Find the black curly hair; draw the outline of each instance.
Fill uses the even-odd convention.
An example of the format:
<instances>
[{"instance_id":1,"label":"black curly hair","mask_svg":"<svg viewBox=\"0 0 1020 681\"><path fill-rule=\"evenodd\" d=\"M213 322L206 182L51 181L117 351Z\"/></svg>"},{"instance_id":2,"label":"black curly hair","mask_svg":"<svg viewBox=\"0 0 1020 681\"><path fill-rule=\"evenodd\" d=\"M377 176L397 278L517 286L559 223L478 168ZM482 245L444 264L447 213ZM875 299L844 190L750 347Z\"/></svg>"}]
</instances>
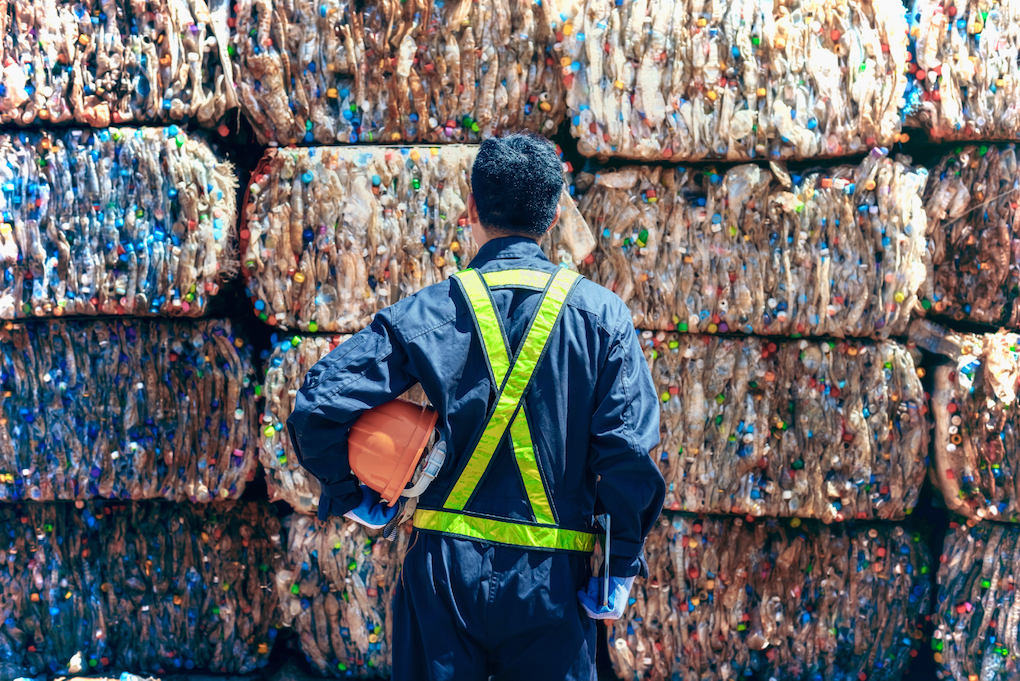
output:
<instances>
[{"instance_id":1,"label":"black curly hair","mask_svg":"<svg viewBox=\"0 0 1020 681\"><path fill-rule=\"evenodd\" d=\"M554 146L548 139L529 133L523 132L483 141L474 162L471 173L471 183L480 222L487 232L495 236L525 236L536 239L544 235L553 221L564 182L562 167Z\"/></svg>"}]
</instances>

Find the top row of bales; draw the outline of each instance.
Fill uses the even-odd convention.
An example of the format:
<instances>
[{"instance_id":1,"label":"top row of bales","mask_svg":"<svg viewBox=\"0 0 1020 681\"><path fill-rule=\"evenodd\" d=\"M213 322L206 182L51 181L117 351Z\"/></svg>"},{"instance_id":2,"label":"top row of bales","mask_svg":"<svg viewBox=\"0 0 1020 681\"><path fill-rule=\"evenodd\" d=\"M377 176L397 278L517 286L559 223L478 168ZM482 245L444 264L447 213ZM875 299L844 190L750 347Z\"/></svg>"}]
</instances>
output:
<instances>
[{"instance_id":1,"label":"top row of bales","mask_svg":"<svg viewBox=\"0 0 1020 681\"><path fill-rule=\"evenodd\" d=\"M521 128L551 135L566 118L584 156L655 160L827 158L858 154L905 140L904 127L920 127L935 139L1011 140L1019 135L1016 10L1010 2L983 12L983 6L918 0L906 15L902 4L849 0L739 1L709 4L699 0L436 0L408 2L329 0L308 4L271 0L112 2L89 6L63 0L12 1L0 18L5 62L0 74L0 124L72 124L90 126L162 124L191 120L216 128L236 106L246 114L262 144L465 143Z\"/></svg>"}]
</instances>

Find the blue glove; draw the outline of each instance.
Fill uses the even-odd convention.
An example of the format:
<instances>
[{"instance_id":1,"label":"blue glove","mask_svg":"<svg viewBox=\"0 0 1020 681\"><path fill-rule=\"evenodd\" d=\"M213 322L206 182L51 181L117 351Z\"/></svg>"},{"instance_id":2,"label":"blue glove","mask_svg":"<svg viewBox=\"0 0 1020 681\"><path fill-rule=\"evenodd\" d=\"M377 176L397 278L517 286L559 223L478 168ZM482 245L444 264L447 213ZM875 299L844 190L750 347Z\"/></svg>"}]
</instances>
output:
<instances>
[{"instance_id":1,"label":"blue glove","mask_svg":"<svg viewBox=\"0 0 1020 681\"><path fill-rule=\"evenodd\" d=\"M577 596L582 606L590 618L597 620L615 620L621 618L628 603L634 577L621 578L615 577L610 577L608 607L602 606L602 582L599 578L592 576L590 580L586 591L578 591Z\"/></svg>"},{"instance_id":2,"label":"blue glove","mask_svg":"<svg viewBox=\"0 0 1020 681\"><path fill-rule=\"evenodd\" d=\"M357 522L371 529L379 529L384 527L399 513L399 505L391 507L381 501L381 495L365 485L361 485L362 499L358 506L345 513L344 517Z\"/></svg>"}]
</instances>

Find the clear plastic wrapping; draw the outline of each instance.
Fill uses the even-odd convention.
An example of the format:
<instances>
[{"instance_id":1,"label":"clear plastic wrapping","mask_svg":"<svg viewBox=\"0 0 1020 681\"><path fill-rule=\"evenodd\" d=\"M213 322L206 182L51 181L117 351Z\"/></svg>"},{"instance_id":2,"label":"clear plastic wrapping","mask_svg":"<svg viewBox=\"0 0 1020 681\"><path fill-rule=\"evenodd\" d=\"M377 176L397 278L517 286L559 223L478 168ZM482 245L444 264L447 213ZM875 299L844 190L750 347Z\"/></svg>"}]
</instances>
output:
<instances>
[{"instance_id":1,"label":"clear plastic wrapping","mask_svg":"<svg viewBox=\"0 0 1020 681\"><path fill-rule=\"evenodd\" d=\"M8 322L0 333L0 501L39 501L102 498L133 500L160 498L202 502L239 497L256 469L256 409L250 351L225 320L161 322L128 319L104 321L38 321L18 325Z\"/></svg>"},{"instance_id":2,"label":"clear plastic wrapping","mask_svg":"<svg viewBox=\"0 0 1020 681\"><path fill-rule=\"evenodd\" d=\"M136 502L126 503L0 504L0 518L5 531L0 534L0 545L6 558L0 570L0 678L93 674L121 668L158 674L202 670L224 673L249 673L265 665L280 623L275 578L284 556L279 523L270 504L227 502L209 505Z\"/></svg>"},{"instance_id":3,"label":"clear plastic wrapping","mask_svg":"<svg viewBox=\"0 0 1020 681\"><path fill-rule=\"evenodd\" d=\"M934 659L941 667L936 678L958 681L1004 681L1018 678L1016 658L1020 653L1017 640L1017 614L1020 608L1016 587L1017 574L1020 569L1020 528L991 522L969 523L958 527L954 523L946 536L937 577L938 589L937 607L933 617L936 626L931 643Z\"/></svg>"},{"instance_id":4,"label":"clear plastic wrapping","mask_svg":"<svg viewBox=\"0 0 1020 681\"><path fill-rule=\"evenodd\" d=\"M920 347L948 358L948 362L936 368L931 404L935 425L933 475L948 508L969 518L1020 522L1020 500L1017 487L1020 481L1020 407L1017 403L1017 390L1020 377L1020 338L1016 333L976 334L956 333L924 320L917 320L911 328L911 337Z\"/></svg>"},{"instance_id":5,"label":"clear plastic wrapping","mask_svg":"<svg viewBox=\"0 0 1020 681\"><path fill-rule=\"evenodd\" d=\"M930 0L914 0L910 5L910 51L913 58L908 64L907 125L920 125L935 141L956 140L1012 140L1020 136L1020 68L1017 63L1020 52L1020 3L1013 1L988 3Z\"/></svg>"},{"instance_id":6,"label":"clear plastic wrapping","mask_svg":"<svg viewBox=\"0 0 1020 681\"><path fill-rule=\"evenodd\" d=\"M281 339L274 338L274 345L265 368L265 380L262 392L265 400L263 413L260 419L259 458L266 471L270 499L286 501L298 512L316 514L321 490L318 480L300 465L291 443L286 423L293 409L295 397L303 384L305 375L316 363L350 336L337 336L329 337L320 336L314 337L287 336ZM419 384L400 397L422 404L429 403Z\"/></svg>"},{"instance_id":7,"label":"clear plastic wrapping","mask_svg":"<svg viewBox=\"0 0 1020 681\"><path fill-rule=\"evenodd\" d=\"M1016 148L1010 145L974 145L959 147L947 156L931 171L924 200L929 222L929 271L923 290L922 306L933 315L986 324L1007 324L1014 328L1020 327L1020 305L1016 302L1020 289L1020 240L1012 226L1020 220L1018 209L1020 190Z\"/></svg>"},{"instance_id":8,"label":"clear plastic wrapping","mask_svg":"<svg viewBox=\"0 0 1020 681\"><path fill-rule=\"evenodd\" d=\"M563 68L571 132L582 155L646 160L768 159L833 157L861 153L868 147L887 146L904 138L900 133L908 54L907 24L900 3L836 0L778 3L743 0L709 3L699 0L583 0L574 4L576 11L561 24L557 49Z\"/></svg>"},{"instance_id":9,"label":"clear plastic wrapping","mask_svg":"<svg viewBox=\"0 0 1020 681\"><path fill-rule=\"evenodd\" d=\"M725 338L643 331L642 341L660 399L661 445L652 455L659 463L667 484L665 508L683 511L818 519L828 522L858 519L901 520L916 504L927 466L928 427L924 394L912 352L895 342L825 341L774 342L763 338Z\"/></svg>"},{"instance_id":10,"label":"clear plastic wrapping","mask_svg":"<svg viewBox=\"0 0 1020 681\"><path fill-rule=\"evenodd\" d=\"M477 249L471 237L466 208L471 168L478 147L457 145L448 147L349 148L341 147L270 149L256 169L245 201L241 238L241 264L257 316L268 323L290 330L351 333L367 326L377 311L466 267ZM595 245L593 237L565 187L560 202L562 213L556 229L542 241L549 259L570 266L581 262Z\"/></svg>"},{"instance_id":11,"label":"clear plastic wrapping","mask_svg":"<svg viewBox=\"0 0 1020 681\"><path fill-rule=\"evenodd\" d=\"M645 543L650 577L636 580L623 618L609 624L609 655L617 675L624 680L724 681L738 678L845 681L898 681L905 671L913 649L919 645L930 592L929 554L918 536L897 525L822 525L815 522L702 518L676 515L662 518Z\"/></svg>"},{"instance_id":12,"label":"clear plastic wrapping","mask_svg":"<svg viewBox=\"0 0 1020 681\"><path fill-rule=\"evenodd\" d=\"M218 159L205 140L187 135L174 124L165 128L117 128L98 131L27 132L0 134L0 318L73 315L155 315L198 316L204 313L210 296L217 294L221 279L236 272L235 237L237 179L232 164Z\"/></svg>"},{"instance_id":13,"label":"clear plastic wrapping","mask_svg":"<svg viewBox=\"0 0 1020 681\"><path fill-rule=\"evenodd\" d=\"M383 539L378 531L369 530L354 522L334 517L321 524L308 516L293 515L288 520L287 567L276 573L276 589L279 596L284 624L297 630L301 650L314 670L325 676L365 678L389 678L392 661L392 599L408 541L409 524L399 528L394 542Z\"/></svg>"},{"instance_id":14,"label":"clear plastic wrapping","mask_svg":"<svg viewBox=\"0 0 1020 681\"><path fill-rule=\"evenodd\" d=\"M634 166L577 175L578 188L589 187L577 206L597 237L597 249L579 268L585 276L615 291L631 308L636 327L644 329L796 336L887 336L904 334L925 276L926 219L921 200L927 174L904 157L894 160L875 149L860 164L789 174L777 165L773 171L752 164L721 171L709 168Z\"/></svg>"},{"instance_id":15,"label":"clear plastic wrapping","mask_svg":"<svg viewBox=\"0 0 1020 681\"><path fill-rule=\"evenodd\" d=\"M120 124L146 124L193 119L204 125L214 124L238 104L228 50L229 3L222 0L157 0L145 1L106 0L81 3L64 0L10 0L4 3L0 19L3 35L4 66L0 74L0 123L24 125L71 122L100 128Z\"/></svg>"},{"instance_id":16,"label":"clear plastic wrapping","mask_svg":"<svg viewBox=\"0 0 1020 681\"><path fill-rule=\"evenodd\" d=\"M336 0L284 2L277 0L242 0L234 5L232 47L237 55L239 100L261 143L289 144L303 141L324 144L370 142L471 142L507 131L526 128L549 135L555 133L566 112L563 81L551 51L558 14L555 0L539 3L528 0L461 0L405 2Z\"/></svg>"}]
</instances>

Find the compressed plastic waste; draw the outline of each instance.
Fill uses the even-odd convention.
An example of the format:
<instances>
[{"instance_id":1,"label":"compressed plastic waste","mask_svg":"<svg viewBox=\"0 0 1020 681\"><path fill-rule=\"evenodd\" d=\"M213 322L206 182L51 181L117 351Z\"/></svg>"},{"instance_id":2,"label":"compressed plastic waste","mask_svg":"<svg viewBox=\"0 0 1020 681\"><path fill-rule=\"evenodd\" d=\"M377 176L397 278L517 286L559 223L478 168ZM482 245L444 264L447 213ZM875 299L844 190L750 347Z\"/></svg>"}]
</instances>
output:
<instances>
[{"instance_id":1,"label":"compressed plastic waste","mask_svg":"<svg viewBox=\"0 0 1020 681\"><path fill-rule=\"evenodd\" d=\"M596 250L579 268L585 276L615 291L631 307L636 327L646 329L795 336L887 336L904 334L925 276L926 219L921 200L927 173L902 157L892 161L882 150L873 150L861 164L790 174L776 164L772 171L752 164L721 170L710 168L634 166L578 174L579 210L599 239Z\"/></svg>"},{"instance_id":2,"label":"compressed plastic waste","mask_svg":"<svg viewBox=\"0 0 1020 681\"><path fill-rule=\"evenodd\" d=\"M280 624L275 576L284 556L279 523L270 504L226 502L208 505L176 505L164 502L100 503L0 504L0 543L6 559L0 569L0 596L4 619L0 627L0 678L67 675L123 669L160 674L198 670L245 674L265 665Z\"/></svg>"},{"instance_id":3,"label":"compressed plastic waste","mask_svg":"<svg viewBox=\"0 0 1020 681\"><path fill-rule=\"evenodd\" d=\"M946 536L937 577L938 597L933 620L936 626L931 642L935 662L942 668L935 673L938 679L997 681L1016 678L1017 641L1012 626L1019 606L1015 584L1020 566L1020 528L996 523L969 521L963 525L952 524Z\"/></svg>"},{"instance_id":4,"label":"compressed plastic waste","mask_svg":"<svg viewBox=\"0 0 1020 681\"><path fill-rule=\"evenodd\" d=\"M562 26L556 47L563 69L571 132L582 155L646 160L751 159L816 158L858 154L873 146L887 146L906 138L900 133L907 60L907 25L901 4L839 0L775 3L752 0L709 4L698 0L584 0L574 4L575 11Z\"/></svg>"},{"instance_id":5,"label":"compressed plastic waste","mask_svg":"<svg viewBox=\"0 0 1020 681\"><path fill-rule=\"evenodd\" d=\"M320 524L308 516L294 515L286 519L288 535L286 568L276 572L276 588L281 604L282 617L285 624L297 630L301 649L314 670L323 676L369 678L389 678L392 661L392 609L393 591L407 546L409 526L399 529L395 541L383 540L380 531L369 530L354 522L337 517Z\"/></svg>"},{"instance_id":6,"label":"compressed plastic waste","mask_svg":"<svg viewBox=\"0 0 1020 681\"><path fill-rule=\"evenodd\" d=\"M229 4L223 0L154 0L146 3L121 0L81 3L64 0L14 0L5 5L0 21L3 37L4 66L0 75L0 123L24 125L71 122L100 128L120 124L146 124L193 119L204 125L213 125L238 104L228 49Z\"/></svg>"},{"instance_id":7,"label":"compressed plastic waste","mask_svg":"<svg viewBox=\"0 0 1020 681\"><path fill-rule=\"evenodd\" d=\"M948 508L969 518L1020 522L1020 502L1014 482L1020 469L1020 407L1017 403L1017 391L1020 380L1020 336L1014 333L978 334L955 333L925 320L918 320L912 325L910 337L920 347L948 358L947 363L935 369L931 408L935 421L933 474Z\"/></svg>"},{"instance_id":8,"label":"compressed plastic waste","mask_svg":"<svg viewBox=\"0 0 1020 681\"><path fill-rule=\"evenodd\" d=\"M1020 136L1020 76L1017 65L1020 36L1016 28L1020 18L1020 5L1015 2L990 3L942 2L938 0L915 0L909 4L911 60L908 64L907 125L920 125L935 141L958 140L1011 140Z\"/></svg>"},{"instance_id":9,"label":"compressed plastic waste","mask_svg":"<svg viewBox=\"0 0 1020 681\"><path fill-rule=\"evenodd\" d=\"M1020 328L1020 306L1016 303L1020 288L1020 243L1013 225L1018 223L1018 202L1020 198L1020 175L1015 145L971 145L957 148L932 170L925 193L925 208L928 218L930 263L921 305L933 315L988 324L1007 324L1013 328Z\"/></svg>"},{"instance_id":10,"label":"compressed plastic waste","mask_svg":"<svg viewBox=\"0 0 1020 681\"><path fill-rule=\"evenodd\" d=\"M209 297L217 293L222 278L237 271L232 242L235 233L237 180L232 164L218 159L208 144L173 125L163 128L0 134L0 318L73 315L155 315L198 316L204 313Z\"/></svg>"},{"instance_id":11,"label":"compressed plastic waste","mask_svg":"<svg viewBox=\"0 0 1020 681\"><path fill-rule=\"evenodd\" d=\"M720 681L743 678L854 681L899 681L922 636L921 625L927 612L930 587L929 555L919 536L894 525L823 525L809 521L723 519L672 515L661 519L644 546L649 564L649 579L638 578L631 593L633 604L609 628L609 651L614 670L625 681L649 680Z\"/></svg>"},{"instance_id":12,"label":"compressed plastic waste","mask_svg":"<svg viewBox=\"0 0 1020 681\"><path fill-rule=\"evenodd\" d=\"M246 198L240 234L242 269L257 316L269 324L304 332L351 333L365 327L379 310L466 267L476 250L468 225L466 205L471 167L478 146L441 147L269 149L254 173ZM555 229L542 243L551 260L567 265L579 264L592 250L595 240L565 188L561 197L562 214Z\"/></svg>"},{"instance_id":13,"label":"compressed plastic waste","mask_svg":"<svg viewBox=\"0 0 1020 681\"><path fill-rule=\"evenodd\" d=\"M305 375L316 363L350 336L314 337L286 336L279 340L275 335L273 349L266 364L264 385L262 391L265 401L260 427L259 458L266 471L270 499L287 501L296 511L316 514L321 490L318 480L300 465L289 438L286 422L292 412L297 391L302 387ZM421 404L428 404L427 399L419 384L400 397Z\"/></svg>"},{"instance_id":14,"label":"compressed plastic waste","mask_svg":"<svg viewBox=\"0 0 1020 681\"><path fill-rule=\"evenodd\" d=\"M239 497L256 469L256 410L250 349L225 320L162 322L124 319L99 321L38 321L18 325L8 322L0 332L0 501L40 501L102 498L134 500L160 498L198 502Z\"/></svg>"},{"instance_id":15,"label":"compressed plastic waste","mask_svg":"<svg viewBox=\"0 0 1020 681\"><path fill-rule=\"evenodd\" d=\"M652 455L658 460L667 484L665 508L670 510L762 516L815 518L828 522L859 519L901 520L916 504L927 466L928 427L925 399L913 351L893 342L825 341L774 342L763 338L725 338L643 331L642 342L661 401L661 445Z\"/></svg>"},{"instance_id":16,"label":"compressed plastic waste","mask_svg":"<svg viewBox=\"0 0 1020 681\"><path fill-rule=\"evenodd\" d=\"M550 51L560 17L554 1L458 0L409 2L329 0L320 4L305 1L243 0L234 4L232 43L236 56L239 100L262 144L400 142L470 142L522 127L551 135L557 130L566 110L563 81Z\"/></svg>"}]
</instances>

